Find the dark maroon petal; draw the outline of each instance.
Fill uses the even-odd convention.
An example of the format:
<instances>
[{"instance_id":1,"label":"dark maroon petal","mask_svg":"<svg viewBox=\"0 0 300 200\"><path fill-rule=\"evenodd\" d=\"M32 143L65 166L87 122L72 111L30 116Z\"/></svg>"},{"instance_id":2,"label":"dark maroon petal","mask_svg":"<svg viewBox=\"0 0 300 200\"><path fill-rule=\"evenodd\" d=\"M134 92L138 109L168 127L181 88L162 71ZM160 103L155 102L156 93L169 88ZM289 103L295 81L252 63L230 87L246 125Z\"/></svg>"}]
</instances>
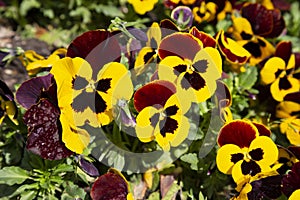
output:
<instances>
[{"instance_id":1,"label":"dark maroon petal","mask_svg":"<svg viewBox=\"0 0 300 200\"><path fill-rule=\"evenodd\" d=\"M284 98L284 101L290 101L295 102L300 104L300 92L293 92L295 93L291 93L287 94Z\"/></svg>"},{"instance_id":2,"label":"dark maroon petal","mask_svg":"<svg viewBox=\"0 0 300 200\"><path fill-rule=\"evenodd\" d=\"M295 157L299 160L300 160L300 147L296 146L290 146L289 145L288 150L292 152Z\"/></svg>"},{"instance_id":3,"label":"dark maroon petal","mask_svg":"<svg viewBox=\"0 0 300 200\"><path fill-rule=\"evenodd\" d=\"M93 177L95 177L99 176L99 172L97 168L93 165L94 164L90 162L85 159L81 156L79 156L79 165L84 172L85 172L89 175Z\"/></svg>"},{"instance_id":4,"label":"dark maroon petal","mask_svg":"<svg viewBox=\"0 0 300 200\"><path fill-rule=\"evenodd\" d=\"M194 58L197 52L199 52L202 48L200 44L197 41L191 34L187 33L174 33L164 38L161 42L158 49L158 53L161 59L162 59L168 56L177 56L183 59L188 59L192 61Z\"/></svg>"},{"instance_id":5,"label":"dark maroon petal","mask_svg":"<svg viewBox=\"0 0 300 200\"><path fill-rule=\"evenodd\" d=\"M162 38L166 37L166 36L179 31L179 30L176 25L176 24L172 22L172 21L168 19L163 19L165 20L160 21L160 25L162 34Z\"/></svg>"},{"instance_id":6,"label":"dark maroon petal","mask_svg":"<svg viewBox=\"0 0 300 200\"><path fill-rule=\"evenodd\" d=\"M271 133L271 131L264 125L259 123L253 122L252 122L256 127L258 130L260 136L266 136L270 137Z\"/></svg>"},{"instance_id":7,"label":"dark maroon petal","mask_svg":"<svg viewBox=\"0 0 300 200\"><path fill-rule=\"evenodd\" d=\"M84 33L76 38L72 42L69 46L67 52L67 56L72 58L79 57L83 58L89 62L93 69L93 77L95 78L101 68L106 64L114 61L119 62L121 55L121 50L120 46L116 37L108 31L102 30L93 30Z\"/></svg>"},{"instance_id":8,"label":"dark maroon petal","mask_svg":"<svg viewBox=\"0 0 300 200\"><path fill-rule=\"evenodd\" d=\"M59 110L46 99L42 99L38 104L32 106L28 109L24 115L24 121L28 128L28 133L29 133L27 141L26 148L30 151L40 156L45 159L53 160L57 160L65 158L73 154L70 150L67 149L61 140L61 137L59 132L58 127Z\"/></svg>"},{"instance_id":9,"label":"dark maroon petal","mask_svg":"<svg viewBox=\"0 0 300 200\"><path fill-rule=\"evenodd\" d=\"M152 106L163 107L168 99L172 95L176 92L176 88L174 84L168 81L160 80L156 81L154 81L149 83L138 89L134 95L134 105L135 109L139 112L144 108L148 106Z\"/></svg>"},{"instance_id":10,"label":"dark maroon petal","mask_svg":"<svg viewBox=\"0 0 300 200\"><path fill-rule=\"evenodd\" d=\"M282 58L285 62L287 64L289 60L292 53L292 43L289 41L282 41L277 44L274 56Z\"/></svg>"},{"instance_id":11,"label":"dark maroon petal","mask_svg":"<svg viewBox=\"0 0 300 200\"><path fill-rule=\"evenodd\" d=\"M273 28L273 19L272 12L271 12L264 7L263 5L255 3L256 4L248 4L242 8L241 13L242 11L242 16L247 19L250 23L252 27L253 32L257 35L265 35L271 33L271 32Z\"/></svg>"},{"instance_id":12,"label":"dark maroon petal","mask_svg":"<svg viewBox=\"0 0 300 200\"><path fill-rule=\"evenodd\" d=\"M94 183L91 190L91 198L94 200L125 200L127 199L128 189L127 184L123 178L117 174L110 172L109 172L105 174L97 178L97 179Z\"/></svg>"},{"instance_id":13,"label":"dark maroon petal","mask_svg":"<svg viewBox=\"0 0 300 200\"><path fill-rule=\"evenodd\" d=\"M298 52L293 54L295 55L295 68L296 69L300 68L300 53Z\"/></svg>"},{"instance_id":14,"label":"dark maroon petal","mask_svg":"<svg viewBox=\"0 0 300 200\"><path fill-rule=\"evenodd\" d=\"M226 144L234 144L240 147L240 148L249 147L251 142L256 138L256 133L255 129L251 126L250 122L245 121L241 120L236 120L228 123L223 126L220 131L218 138L218 142L219 146L222 146Z\"/></svg>"},{"instance_id":15,"label":"dark maroon petal","mask_svg":"<svg viewBox=\"0 0 300 200\"><path fill-rule=\"evenodd\" d=\"M50 87L52 78L54 76L51 74L47 74L49 75L32 78L22 83L22 84L19 88L16 93L16 98L17 102L25 108L28 109L34 104L36 104L40 97L41 97L42 91L44 91L48 89Z\"/></svg>"},{"instance_id":16,"label":"dark maroon petal","mask_svg":"<svg viewBox=\"0 0 300 200\"><path fill-rule=\"evenodd\" d=\"M14 96L10 89L9 88L6 84L6 83L1 80L0 81L0 94L2 98L6 101L14 101Z\"/></svg>"},{"instance_id":17,"label":"dark maroon petal","mask_svg":"<svg viewBox=\"0 0 300 200\"><path fill-rule=\"evenodd\" d=\"M300 189L300 162L298 162L294 164L291 171L287 174L283 176L282 181L282 191L288 198L295 190Z\"/></svg>"},{"instance_id":18,"label":"dark maroon petal","mask_svg":"<svg viewBox=\"0 0 300 200\"><path fill-rule=\"evenodd\" d=\"M285 0L272 0L272 2L275 8L276 8L283 11L289 11L291 6L291 4Z\"/></svg>"},{"instance_id":19,"label":"dark maroon petal","mask_svg":"<svg viewBox=\"0 0 300 200\"><path fill-rule=\"evenodd\" d=\"M269 11L272 13L273 19L273 25L271 33L267 34L268 35L263 35L264 37L273 38L277 37L281 34L285 27L285 22L281 14L280 10L276 9Z\"/></svg>"},{"instance_id":20,"label":"dark maroon petal","mask_svg":"<svg viewBox=\"0 0 300 200\"><path fill-rule=\"evenodd\" d=\"M256 200L265 198L270 199L275 199L279 198L282 194L281 193L281 178L283 178L279 175L275 175L277 176L271 176L264 178L260 179L256 181L251 182L252 189L247 195L249 200Z\"/></svg>"},{"instance_id":21,"label":"dark maroon petal","mask_svg":"<svg viewBox=\"0 0 300 200\"><path fill-rule=\"evenodd\" d=\"M206 33L202 31L199 31L196 27L192 27L192 30L191 28L190 33L201 41L202 41L203 45L203 47L215 47L216 45L216 41L213 37Z\"/></svg>"}]
</instances>

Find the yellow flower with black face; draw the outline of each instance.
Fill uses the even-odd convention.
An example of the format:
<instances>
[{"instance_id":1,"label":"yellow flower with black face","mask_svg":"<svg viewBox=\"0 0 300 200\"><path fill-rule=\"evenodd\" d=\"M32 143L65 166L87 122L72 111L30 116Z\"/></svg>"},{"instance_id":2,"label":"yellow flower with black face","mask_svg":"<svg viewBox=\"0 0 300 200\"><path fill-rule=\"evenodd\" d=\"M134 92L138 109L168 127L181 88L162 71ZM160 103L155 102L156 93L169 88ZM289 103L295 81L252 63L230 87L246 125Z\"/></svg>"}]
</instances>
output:
<instances>
[{"instance_id":1,"label":"yellow flower with black face","mask_svg":"<svg viewBox=\"0 0 300 200\"><path fill-rule=\"evenodd\" d=\"M264 84L269 85L270 83L270 90L273 98L278 101L282 101L287 94L295 92L299 92L300 88L300 84L297 78L293 77L295 70L296 64L296 60L295 55L291 51L291 43L283 41L277 45L275 55L268 60L265 64L260 73L261 79Z\"/></svg>"},{"instance_id":2,"label":"yellow flower with black face","mask_svg":"<svg viewBox=\"0 0 300 200\"><path fill-rule=\"evenodd\" d=\"M141 15L143 15L147 12L153 10L153 9L155 5L158 1L159 0L128 0L128 3L132 4L133 8L134 8L135 12Z\"/></svg>"},{"instance_id":3,"label":"yellow flower with black face","mask_svg":"<svg viewBox=\"0 0 300 200\"><path fill-rule=\"evenodd\" d=\"M150 106L143 109L138 115L136 119L137 124L136 129L137 137L143 142L149 142L155 139L158 144L163 150L168 151L171 147L175 147L181 144L185 140L188 135L189 127L189 123L188 118L184 115L187 110L182 110L182 103L177 95L172 95L167 101L163 107L158 107Z\"/></svg>"},{"instance_id":4,"label":"yellow flower with black face","mask_svg":"<svg viewBox=\"0 0 300 200\"><path fill-rule=\"evenodd\" d=\"M136 75L140 75L145 69L146 66L152 62L155 61L156 58L158 58L157 53L157 49L160 43L162 36L161 30L159 24L155 22L151 25L151 27L147 30L147 34L148 40L146 43L146 47L143 47L138 54L134 64L134 68Z\"/></svg>"},{"instance_id":5,"label":"yellow flower with black face","mask_svg":"<svg viewBox=\"0 0 300 200\"><path fill-rule=\"evenodd\" d=\"M202 102L210 98L216 89L216 80L221 77L222 69L222 60L218 51L212 47L207 47L203 48L203 43L196 37L189 33L175 33L163 39L159 48L159 54L162 59L158 66L158 76L160 80L167 80L176 84L178 92L179 93L184 96L190 96L191 101Z\"/></svg>"},{"instance_id":6,"label":"yellow flower with black face","mask_svg":"<svg viewBox=\"0 0 300 200\"><path fill-rule=\"evenodd\" d=\"M216 161L218 169L222 172L226 174L231 174L235 182L240 182L244 177L248 175L252 177L258 174L263 172L267 172L272 170L270 166L276 162L278 158L278 150L276 144L268 136L265 131L266 127L262 126L258 126L258 124L253 124L247 121L243 120L233 120L222 127L219 134L218 141L220 148L217 153Z\"/></svg>"},{"instance_id":7,"label":"yellow flower with black face","mask_svg":"<svg viewBox=\"0 0 300 200\"><path fill-rule=\"evenodd\" d=\"M247 51L251 53L251 58L250 56L249 62L251 65L255 65L275 53L275 49L272 44L265 39L265 38L254 34L252 30L252 27L249 21L245 18L241 17L238 17L233 19L233 34L235 38L237 41L237 43L244 47Z\"/></svg>"},{"instance_id":8,"label":"yellow flower with black face","mask_svg":"<svg viewBox=\"0 0 300 200\"><path fill-rule=\"evenodd\" d=\"M199 23L206 22L204 21L209 22L215 19L215 17L217 10L217 6L216 4L212 2L208 2L202 1L199 6L193 8L193 13L195 21L197 21Z\"/></svg>"},{"instance_id":9,"label":"yellow flower with black face","mask_svg":"<svg viewBox=\"0 0 300 200\"><path fill-rule=\"evenodd\" d=\"M290 117L283 120L280 125L280 131L285 134L286 134L287 138L291 144L298 146L300 145L300 119L295 116L294 117Z\"/></svg>"}]
</instances>

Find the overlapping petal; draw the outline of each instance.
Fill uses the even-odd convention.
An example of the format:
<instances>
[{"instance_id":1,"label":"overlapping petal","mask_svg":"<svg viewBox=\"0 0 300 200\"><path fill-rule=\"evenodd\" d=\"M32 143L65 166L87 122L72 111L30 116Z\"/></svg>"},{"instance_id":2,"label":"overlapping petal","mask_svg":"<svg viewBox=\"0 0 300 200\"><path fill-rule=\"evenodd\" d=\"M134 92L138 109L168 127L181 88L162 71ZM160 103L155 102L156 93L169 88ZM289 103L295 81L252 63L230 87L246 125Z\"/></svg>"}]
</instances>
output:
<instances>
[{"instance_id":1,"label":"overlapping petal","mask_svg":"<svg viewBox=\"0 0 300 200\"><path fill-rule=\"evenodd\" d=\"M159 0L128 0L128 3L132 4L135 11L137 13L141 15L143 15L147 12L153 10L153 9L155 5L158 1Z\"/></svg>"}]
</instances>

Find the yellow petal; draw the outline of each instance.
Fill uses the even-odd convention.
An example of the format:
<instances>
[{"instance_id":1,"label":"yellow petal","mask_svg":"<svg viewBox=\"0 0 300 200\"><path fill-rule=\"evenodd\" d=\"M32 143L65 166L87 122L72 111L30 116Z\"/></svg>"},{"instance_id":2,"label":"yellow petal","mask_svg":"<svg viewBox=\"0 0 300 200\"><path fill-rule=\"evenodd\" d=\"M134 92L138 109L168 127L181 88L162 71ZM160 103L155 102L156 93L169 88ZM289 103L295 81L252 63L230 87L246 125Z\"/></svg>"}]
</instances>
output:
<instances>
[{"instance_id":1,"label":"yellow petal","mask_svg":"<svg viewBox=\"0 0 300 200\"><path fill-rule=\"evenodd\" d=\"M226 174L230 174L232 173L232 169L233 167L236 163L232 161L232 156L237 155L244 155L244 153L237 145L231 144L227 144L223 146L218 150L216 158L216 162L218 169L222 172ZM239 160L238 162L240 162Z\"/></svg>"},{"instance_id":2,"label":"yellow petal","mask_svg":"<svg viewBox=\"0 0 300 200\"><path fill-rule=\"evenodd\" d=\"M300 189L296 190L291 194L291 195L288 200L299 200L300 198Z\"/></svg>"},{"instance_id":3,"label":"yellow petal","mask_svg":"<svg viewBox=\"0 0 300 200\"><path fill-rule=\"evenodd\" d=\"M284 60L278 57L272 57L274 58L270 58L265 64L260 73L262 82L265 84L270 84L276 80L276 76L275 73L279 70L284 70L286 66Z\"/></svg>"}]
</instances>

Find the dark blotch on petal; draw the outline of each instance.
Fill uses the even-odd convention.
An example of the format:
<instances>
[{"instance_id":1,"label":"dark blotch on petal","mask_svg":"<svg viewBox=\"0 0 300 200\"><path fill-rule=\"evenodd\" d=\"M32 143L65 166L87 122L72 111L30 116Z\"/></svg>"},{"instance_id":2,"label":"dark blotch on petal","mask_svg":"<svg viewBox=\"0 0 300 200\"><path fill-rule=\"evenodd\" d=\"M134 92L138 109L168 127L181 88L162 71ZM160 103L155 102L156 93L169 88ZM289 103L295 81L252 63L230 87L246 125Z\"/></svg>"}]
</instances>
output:
<instances>
[{"instance_id":1,"label":"dark blotch on petal","mask_svg":"<svg viewBox=\"0 0 300 200\"><path fill-rule=\"evenodd\" d=\"M251 55L255 57L256 58L260 57L262 54L261 50L260 49L260 45L257 43L251 41L247 43L243 46L243 47L251 53Z\"/></svg>"},{"instance_id":2,"label":"dark blotch on petal","mask_svg":"<svg viewBox=\"0 0 300 200\"><path fill-rule=\"evenodd\" d=\"M72 106L73 110L76 112L82 112L89 107L91 108L94 113L95 111L95 105L90 105L94 103L90 100L93 99L95 94L95 92L91 93L85 92L87 91L82 91L82 93L81 93L73 99Z\"/></svg>"},{"instance_id":3,"label":"dark blotch on petal","mask_svg":"<svg viewBox=\"0 0 300 200\"><path fill-rule=\"evenodd\" d=\"M73 82L73 89L78 90L84 89L88 84L89 83L85 78L78 76L77 76Z\"/></svg>"},{"instance_id":4,"label":"dark blotch on petal","mask_svg":"<svg viewBox=\"0 0 300 200\"><path fill-rule=\"evenodd\" d=\"M291 93L287 94L284 98L284 101L290 101L295 102L300 104L300 92L293 92L295 93Z\"/></svg>"},{"instance_id":5,"label":"dark blotch on petal","mask_svg":"<svg viewBox=\"0 0 300 200\"><path fill-rule=\"evenodd\" d=\"M253 36L252 35L247 33L243 31L242 30L241 34L240 34L243 40L250 40Z\"/></svg>"},{"instance_id":6,"label":"dark blotch on petal","mask_svg":"<svg viewBox=\"0 0 300 200\"><path fill-rule=\"evenodd\" d=\"M197 72L201 73L205 73L208 67L208 61L206 60L200 60L196 61L193 65L193 66Z\"/></svg>"},{"instance_id":7,"label":"dark blotch on petal","mask_svg":"<svg viewBox=\"0 0 300 200\"><path fill-rule=\"evenodd\" d=\"M180 74L186 71L187 67L186 65L181 64L175 67L174 68L174 74L178 76Z\"/></svg>"},{"instance_id":8,"label":"dark blotch on petal","mask_svg":"<svg viewBox=\"0 0 300 200\"><path fill-rule=\"evenodd\" d=\"M160 126L160 132L163 137L167 136L166 135L166 133L172 133L173 135L174 131L178 128L178 122L175 120L169 117L167 117L166 120L164 120L160 121L159 128Z\"/></svg>"},{"instance_id":9,"label":"dark blotch on petal","mask_svg":"<svg viewBox=\"0 0 300 200\"><path fill-rule=\"evenodd\" d=\"M187 72L185 73L184 77L181 82L181 86L185 89L187 90L188 89L191 87L196 90L199 90L205 86L206 84L205 80L204 80L200 74L194 71L192 74L191 74Z\"/></svg>"},{"instance_id":10,"label":"dark blotch on petal","mask_svg":"<svg viewBox=\"0 0 300 200\"><path fill-rule=\"evenodd\" d=\"M287 90L291 88L292 86L290 82L288 81L287 77L282 77L284 78L280 78L279 83L279 89L282 90Z\"/></svg>"},{"instance_id":11,"label":"dark blotch on petal","mask_svg":"<svg viewBox=\"0 0 300 200\"><path fill-rule=\"evenodd\" d=\"M146 53L144 57L144 63L146 64L150 62L153 58L153 57L156 53L154 49L153 51Z\"/></svg>"},{"instance_id":12,"label":"dark blotch on petal","mask_svg":"<svg viewBox=\"0 0 300 200\"><path fill-rule=\"evenodd\" d=\"M113 79L109 78L106 78L108 79L102 79L98 81L96 88L97 91L105 92L106 93L111 87L111 80Z\"/></svg>"},{"instance_id":13,"label":"dark blotch on petal","mask_svg":"<svg viewBox=\"0 0 300 200\"><path fill-rule=\"evenodd\" d=\"M231 162L235 163L234 164L241 160L243 160L244 156L242 153L238 153L236 154L231 154Z\"/></svg>"},{"instance_id":14,"label":"dark blotch on petal","mask_svg":"<svg viewBox=\"0 0 300 200\"><path fill-rule=\"evenodd\" d=\"M261 168L260 167L256 162L251 160L251 161L248 162L244 160L241 165L241 167L243 175L248 175L248 174L252 176L254 176L259 173L261 172Z\"/></svg>"},{"instance_id":15,"label":"dark blotch on petal","mask_svg":"<svg viewBox=\"0 0 300 200\"><path fill-rule=\"evenodd\" d=\"M171 116L176 114L179 108L175 105L174 105L172 106L171 106L165 109L166 114L167 116Z\"/></svg>"},{"instance_id":16,"label":"dark blotch on petal","mask_svg":"<svg viewBox=\"0 0 300 200\"><path fill-rule=\"evenodd\" d=\"M283 71L284 70L278 69L275 73L276 78L279 77L279 76Z\"/></svg>"},{"instance_id":17,"label":"dark blotch on petal","mask_svg":"<svg viewBox=\"0 0 300 200\"><path fill-rule=\"evenodd\" d=\"M263 158L264 153L262 149L260 148L256 148L258 149L254 149L249 152L249 154L253 160L258 161L262 160Z\"/></svg>"},{"instance_id":18,"label":"dark blotch on petal","mask_svg":"<svg viewBox=\"0 0 300 200\"><path fill-rule=\"evenodd\" d=\"M105 101L103 99L98 93L97 91L95 94L95 111L97 114L101 113L105 111L107 107L107 105Z\"/></svg>"}]
</instances>

